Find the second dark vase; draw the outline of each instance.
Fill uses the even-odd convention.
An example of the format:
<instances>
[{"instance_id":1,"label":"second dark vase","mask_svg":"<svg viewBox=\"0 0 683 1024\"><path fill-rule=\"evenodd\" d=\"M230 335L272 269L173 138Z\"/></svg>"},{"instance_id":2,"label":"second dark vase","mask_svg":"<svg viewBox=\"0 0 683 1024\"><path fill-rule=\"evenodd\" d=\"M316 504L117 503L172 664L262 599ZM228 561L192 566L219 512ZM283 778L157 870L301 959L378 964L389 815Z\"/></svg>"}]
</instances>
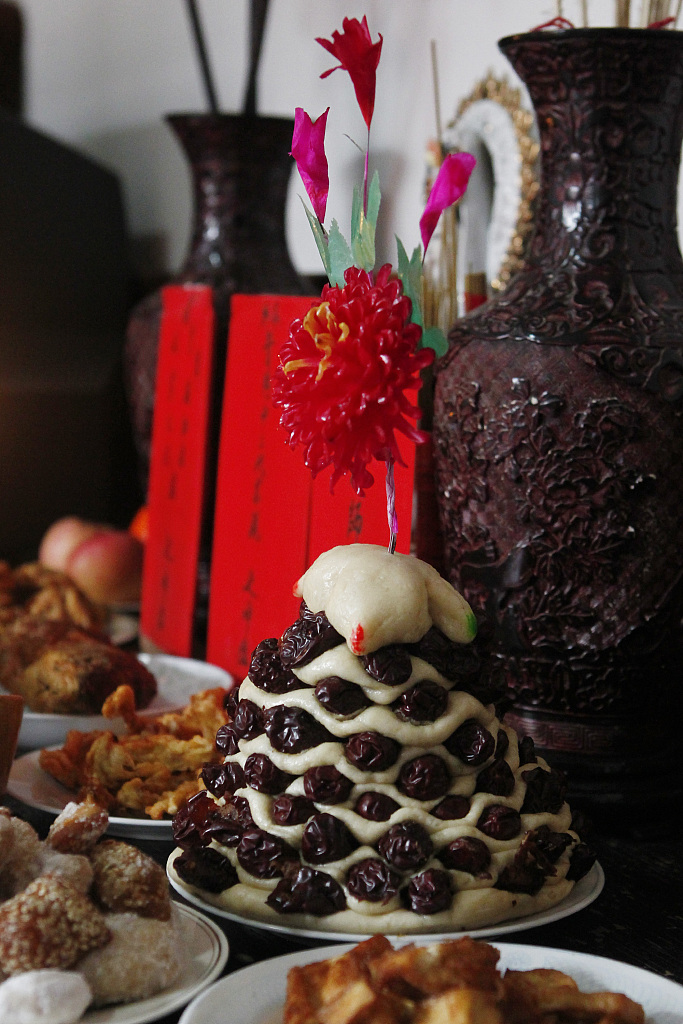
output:
<instances>
[{"instance_id":1,"label":"second dark vase","mask_svg":"<svg viewBox=\"0 0 683 1024\"><path fill-rule=\"evenodd\" d=\"M198 585L195 653L201 657L204 651L219 426L231 301L233 294L308 294L312 287L296 272L289 255L285 231L286 196L293 165L289 152L293 128L292 119L202 114L173 114L167 119L183 148L192 173L194 213L192 235L185 263L172 283L208 284L213 290L215 321L215 373L207 465L206 515L202 531ZM161 289L143 299L134 309L128 323L126 347L126 372L129 400L139 461L142 491L147 492L158 344L162 307Z\"/></svg>"},{"instance_id":2,"label":"second dark vase","mask_svg":"<svg viewBox=\"0 0 683 1024\"><path fill-rule=\"evenodd\" d=\"M537 115L541 144L541 189L536 231L524 266L504 293L454 325L449 352L437 370L434 427L441 518L448 575L464 592L484 622L483 637L493 671L503 674L515 706L511 721L560 767L568 769L573 800L619 830L665 831L674 825L673 803L681 800L681 683L683 679L683 269L675 232L678 169L683 129L683 34L669 31L595 29L531 34L502 40L501 48L528 87Z\"/></svg>"}]
</instances>

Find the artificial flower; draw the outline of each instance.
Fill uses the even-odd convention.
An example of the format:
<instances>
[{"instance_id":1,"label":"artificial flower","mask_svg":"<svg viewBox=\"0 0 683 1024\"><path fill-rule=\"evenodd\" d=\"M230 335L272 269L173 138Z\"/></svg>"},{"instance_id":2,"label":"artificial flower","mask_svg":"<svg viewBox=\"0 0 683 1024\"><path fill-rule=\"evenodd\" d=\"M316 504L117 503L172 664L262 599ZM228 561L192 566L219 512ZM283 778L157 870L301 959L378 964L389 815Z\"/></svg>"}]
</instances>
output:
<instances>
[{"instance_id":1,"label":"artificial flower","mask_svg":"<svg viewBox=\"0 0 683 1024\"><path fill-rule=\"evenodd\" d=\"M375 481L367 466L373 460L403 463L395 434L400 433L418 444L427 438L411 421L419 419L420 411L406 396L405 391L417 391L421 385L420 372L434 360L432 349L418 349L421 327L410 322L411 302L404 294L400 280L391 277L391 267L387 263L373 278L364 270L354 267L347 269L344 287L324 286L322 294L303 319L294 321L280 355L280 364L274 376L272 394L290 445L304 447L304 459L314 476L328 465L333 465L331 487L346 472L359 496Z\"/></svg>"},{"instance_id":2,"label":"artificial flower","mask_svg":"<svg viewBox=\"0 0 683 1024\"><path fill-rule=\"evenodd\" d=\"M310 117L300 106L295 109L295 118L291 155L294 159L316 216L321 225L324 221L329 188L328 164L324 146L324 138L329 107L313 122Z\"/></svg>"},{"instance_id":3,"label":"artificial flower","mask_svg":"<svg viewBox=\"0 0 683 1024\"><path fill-rule=\"evenodd\" d=\"M376 81L376 72L381 54L383 38L380 33L378 42L372 42L365 15L360 23L356 18L344 18L342 24L343 32L333 31L332 41L318 37L316 41L341 63L321 74L321 78L325 78L334 71L341 69L347 71L351 79L362 115L369 131L374 109Z\"/></svg>"},{"instance_id":4,"label":"artificial flower","mask_svg":"<svg viewBox=\"0 0 683 1024\"><path fill-rule=\"evenodd\" d=\"M424 254L428 245L442 212L460 199L466 190L476 159L469 153L460 152L447 155L442 164L433 185L424 212L419 222Z\"/></svg>"}]
</instances>

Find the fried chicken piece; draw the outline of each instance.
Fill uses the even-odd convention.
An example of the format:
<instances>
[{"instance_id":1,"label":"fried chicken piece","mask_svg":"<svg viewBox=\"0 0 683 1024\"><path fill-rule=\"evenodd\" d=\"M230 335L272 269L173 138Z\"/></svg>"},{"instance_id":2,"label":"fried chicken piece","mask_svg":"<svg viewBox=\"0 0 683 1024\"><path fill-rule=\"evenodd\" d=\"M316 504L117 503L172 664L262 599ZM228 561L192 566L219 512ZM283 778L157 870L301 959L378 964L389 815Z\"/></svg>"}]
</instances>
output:
<instances>
[{"instance_id":1,"label":"fried chicken piece","mask_svg":"<svg viewBox=\"0 0 683 1024\"><path fill-rule=\"evenodd\" d=\"M463 987L450 989L437 996L431 997L418 1004L413 1018L414 1024L503 1024L504 1020L493 992Z\"/></svg>"},{"instance_id":2,"label":"fried chicken piece","mask_svg":"<svg viewBox=\"0 0 683 1024\"><path fill-rule=\"evenodd\" d=\"M173 984L179 976L183 966L183 954L180 939L180 931L175 914L167 921L145 918L130 913L106 914L105 919L112 935L112 941L105 947L90 953L80 961L78 968L92 989L94 1005L99 1006L111 1003L128 1002L147 998Z\"/></svg>"},{"instance_id":3,"label":"fried chicken piece","mask_svg":"<svg viewBox=\"0 0 683 1024\"><path fill-rule=\"evenodd\" d=\"M388 952L371 967L375 987L381 988L385 987L409 998L420 999L439 994L451 988L466 988L492 992L497 999L502 993L502 982L496 967L500 954L493 946L466 936L453 941L422 947L410 945Z\"/></svg>"},{"instance_id":4,"label":"fried chicken piece","mask_svg":"<svg viewBox=\"0 0 683 1024\"><path fill-rule=\"evenodd\" d=\"M0 906L0 960L4 972L11 975L25 971L48 967L68 969L73 966L87 953L108 944L111 934L102 915L86 897L71 886L53 877L39 877L29 884L25 890Z\"/></svg>"},{"instance_id":5,"label":"fried chicken piece","mask_svg":"<svg viewBox=\"0 0 683 1024\"><path fill-rule=\"evenodd\" d=\"M69 802L50 826L46 841L49 846L62 853L84 854L90 851L106 831L108 826L108 813L90 797L79 803Z\"/></svg>"},{"instance_id":6,"label":"fried chicken piece","mask_svg":"<svg viewBox=\"0 0 683 1024\"><path fill-rule=\"evenodd\" d=\"M64 630L62 636L55 636L56 624L43 624L43 644L32 659L23 665L23 670L10 686L2 679L3 685L15 692L20 692L31 710L50 713L81 714L98 714L106 697L120 685L127 684L133 689L137 706L146 707L157 692L156 680L143 663L131 653L120 649L108 641L90 635L73 627Z\"/></svg>"},{"instance_id":7,"label":"fried chicken piece","mask_svg":"<svg viewBox=\"0 0 683 1024\"><path fill-rule=\"evenodd\" d=\"M596 1022L603 1020L625 1024L643 1024L645 1018L642 1006L622 994L610 992L582 993L571 977L559 971L544 968L527 971L507 971L504 978L504 1009L506 1020L513 1024L546 1020Z\"/></svg>"},{"instance_id":8,"label":"fried chicken piece","mask_svg":"<svg viewBox=\"0 0 683 1024\"><path fill-rule=\"evenodd\" d=\"M66 788L75 791L86 785L85 762L86 756L95 740L107 734L103 731L81 732L77 730L70 730L67 734L64 746L58 749L42 749L39 755L39 764L42 769L51 775Z\"/></svg>"},{"instance_id":9,"label":"fried chicken piece","mask_svg":"<svg viewBox=\"0 0 683 1024\"><path fill-rule=\"evenodd\" d=\"M155 716L137 716L134 696L128 687L122 685L108 697L102 707L102 715L109 719L119 717L123 719L129 734L152 733L158 734L165 733L173 735L180 739L189 739L199 734L212 743L219 728L228 723L228 716L224 708L224 699L229 691L225 688L219 687L192 694L187 705L177 712L170 712Z\"/></svg>"},{"instance_id":10,"label":"fried chicken piece","mask_svg":"<svg viewBox=\"0 0 683 1024\"><path fill-rule=\"evenodd\" d=\"M64 573L50 569L38 562L26 563L12 570L7 562L0 562L0 623L12 622L21 617L30 617L45 620L65 620L87 630L101 630L103 623L103 613L76 585L71 578Z\"/></svg>"},{"instance_id":11,"label":"fried chicken piece","mask_svg":"<svg viewBox=\"0 0 683 1024\"><path fill-rule=\"evenodd\" d=\"M114 912L132 912L142 917L166 921L171 917L171 905L166 875L162 867L151 858L133 846L116 840L101 840L89 854L94 871L92 890L93 898L106 910Z\"/></svg>"},{"instance_id":12,"label":"fried chicken piece","mask_svg":"<svg viewBox=\"0 0 683 1024\"><path fill-rule=\"evenodd\" d=\"M380 1010L371 981L371 970L374 963L393 948L384 936L377 935L361 943L346 953L334 958L291 969L288 974L284 1024L335 1024L350 1021L359 1024L361 1020L380 1021L384 1024L392 1024L392 1017L379 1017ZM403 1004L399 997L389 999L392 1012L403 1012Z\"/></svg>"}]
</instances>

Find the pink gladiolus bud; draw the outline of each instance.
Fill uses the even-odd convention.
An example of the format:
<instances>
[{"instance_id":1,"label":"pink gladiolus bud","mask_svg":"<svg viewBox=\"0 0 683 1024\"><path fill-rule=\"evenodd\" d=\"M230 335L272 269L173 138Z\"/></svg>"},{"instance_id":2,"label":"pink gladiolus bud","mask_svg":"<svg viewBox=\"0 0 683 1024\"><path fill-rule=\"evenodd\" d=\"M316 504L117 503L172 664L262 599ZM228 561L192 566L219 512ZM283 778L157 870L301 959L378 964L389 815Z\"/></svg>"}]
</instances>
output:
<instances>
[{"instance_id":1,"label":"pink gladiolus bud","mask_svg":"<svg viewBox=\"0 0 683 1024\"><path fill-rule=\"evenodd\" d=\"M424 254L428 245L442 212L461 198L465 192L473 169L476 163L475 157L468 153L461 152L447 155L440 168L432 188L424 212L419 222Z\"/></svg>"},{"instance_id":2,"label":"pink gladiolus bud","mask_svg":"<svg viewBox=\"0 0 683 1024\"><path fill-rule=\"evenodd\" d=\"M314 122L302 108L297 107L295 111L295 119L291 155L297 163L297 167L316 216L321 225L324 220L329 189L328 165L324 147L324 138L329 107Z\"/></svg>"},{"instance_id":3,"label":"pink gladiolus bud","mask_svg":"<svg viewBox=\"0 0 683 1024\"><path fill-rule=\"evenodd\" d=\"M356 18L343 18L343 32L333 31L332 41L317 37L316 41L339 61L339 65L324 72L320 78L325 78L335 70L342 69L349 73L362 115L369 130L374 110L376 78L376 71L380 59L383 39L380 33L378 42L373 44L365 15L360 23Z\"/></svg>"}]
</instances>

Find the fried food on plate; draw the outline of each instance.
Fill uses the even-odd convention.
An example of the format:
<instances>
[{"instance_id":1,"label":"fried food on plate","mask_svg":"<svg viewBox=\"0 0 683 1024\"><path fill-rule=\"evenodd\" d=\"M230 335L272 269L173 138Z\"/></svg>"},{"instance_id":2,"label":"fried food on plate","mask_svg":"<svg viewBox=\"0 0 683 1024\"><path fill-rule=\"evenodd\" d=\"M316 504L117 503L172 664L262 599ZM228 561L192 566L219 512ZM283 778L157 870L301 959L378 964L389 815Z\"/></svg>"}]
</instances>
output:
<instances>
[{"instance_id":1,"label":"fried food on plate","mask_svg":"<svg viewBox=\"0 0 683 1024\"><path fill-rule=\"evenodd\" d=\"M42 750L39 757L40 767L83 800L88 794L110 814L149 817L155 820L173 816L185 802L203 787L198 775L205 764L219 759L215 744L216 732L230 720L223 704L228 690L218 687L192 695L187 706L177 712L142 718L136 714L134 697L129 687L123 685L109 697L102 708L105 717L123 717L130 734L119 737L108 731L81 732L71 729L62 748Z\"/></svg>"},{"instance_id":2,"label":"fried food on plate","mask_svg":"<svg viewBox=\"0 0 683 1024\"><path fill-rule=\"evenodd\" d=\"M145 708L157 692L156 679L133 653L117 648L102 631L103 617L97 606L90 602L67 576L35 563L30 563L13 570L4 562L0 562L0 686L23 697L29 711L44 713L71 714L98 714L104 700L120 685L127 684L132 688L137 708Z\"/></svg>"},{"instance_id":3,"label":"fried food on plate","mask_svg":"<svg viewBox=\"0 0 683 1024\"><path fill-rule=\"evenodd\" d=\"M486 943L467 937L424 947L408 945L395 951L384 936L374 936L340 956L289 970L283 1024L360 1024L361 1020L379 1024L644 1024L644 1008L624 995L612 992L582 993L573 979L560 971L544 969L500 972L497 967L500 952Z\"/></svg>"}]
</instances>

